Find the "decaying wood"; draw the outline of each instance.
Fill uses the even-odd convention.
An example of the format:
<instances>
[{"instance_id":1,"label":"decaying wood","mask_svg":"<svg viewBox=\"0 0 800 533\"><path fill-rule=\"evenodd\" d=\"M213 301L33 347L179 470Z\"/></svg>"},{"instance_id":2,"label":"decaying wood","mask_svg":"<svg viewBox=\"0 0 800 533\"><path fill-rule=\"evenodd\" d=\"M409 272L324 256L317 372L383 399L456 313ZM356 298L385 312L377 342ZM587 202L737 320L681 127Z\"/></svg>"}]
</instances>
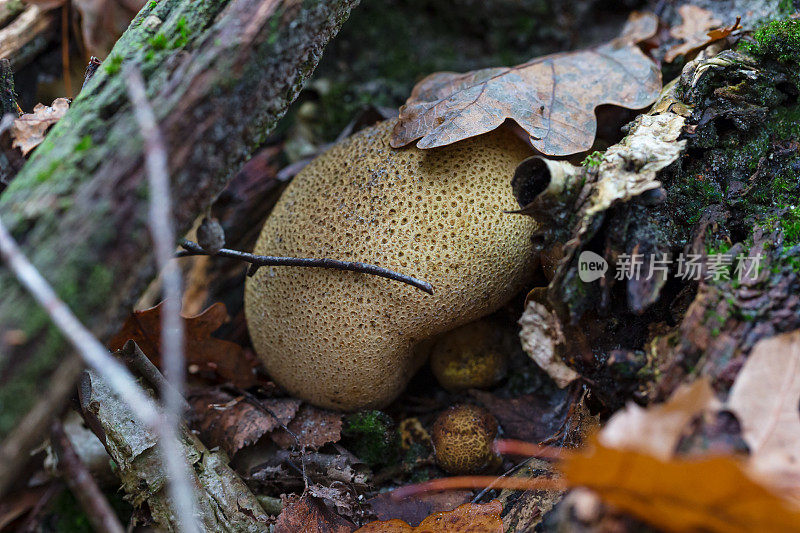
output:
<instances>
[{"instance_id":1,"label":"decaying wood","mask_svg":"<svg viewBox=\"0 0 800 533\"><path fill-rule=\"evenodd\" d=\"M55 421L52 427L50 441L58 459L58 467L63 479L83 508L90 523L95 530L111 533L123 533L124 530L115 513L93 478L87 466L83 463L73 447L60 421Z\"/></svg>"},{"instance_id":2,"label":"decaying wood","mask_svg":"<svg viewBox=\"0 0 800 533\"><path fill-rule=\"evenodd\" d=\"M133 414L125 401L111 391L105 383L93 372L88 371L83 375L79 388L80 405L87 424L100 439L117 466L122 488L129 500L137 507L145 503L158 528L170 531L179 529L172 511L168 494L166 474L160 457L157 435L133 421ZM200 523L204 531L237 532L265 531L268 518L255 496L228 464L229 458L221 451L209 451L184 424L180 440L185 456L193 466L192 472Z\"/></svg>"},{"instance_id":3,"label":"decaying wood","mask_svg":"<svg viewBox=\"0 0 800 533\"><path fill-rule=\"evenodd\" d=\"M730 168L720 165L704 182L697 168L709 169L722 148L722 141L706 141L715 127L752 151L757 133L781 118L781 106L793 107L793 89L779 90L792 76L779 65L728 49L712 57L701 57L685 66L681 77L666 87L654 107L631 123L627 138L607 150L597 166L585 165L567 182L558 207L549 204L544 192L524 210L535 216L562 215L564 223L541 235L543 247L563 242L563 254L547 293L547 304L557 312L566 333L565 362L585 380L599 385L594 392L612 409L621 405L621 399L633 395L642 401L663 400L693 375L707 376L718 390L727 390L757 340L800 327L800 273L792 261L800 247L779 222L797 202L797 188L788 189L783 200L772 179L784 172L796 145L779 138L777 132L753 163L755 171L732 159ZM674 266L667 272L625 277L615 275L623 254L639 254L644 266L657 259L671 260ZM610 272L597 281L581 282L580 255L587 251L606 261ZM709 275L710 257L722 254L712 245L725 237L729 242L723 253L731 257L729 279ZM679 255L698 257L703 271L699 277L679 278ZM755 89L742 97L729 89L746 76ZM735 268L746 272L757 263L758 275L737 276Z\"/></svg>"},{"instance_id":4,"label":"decaying wood","mask_svg":"<svg viewBox=\"0 0 800 533\"><path fill-rule=\"evenodd\" d=\"M16 102L16 98L15 87L11 62L5 58L0 58L0 112L3 116L7 114L18 115L18 108Z\"/></svg>"},{"instance_id":5,"label":"decaying wood","mask_svg":"<svg viewBox=\"0 0 800 533\"><path fill-rule=\"evenodd\" d=\"M122 63L135 63L144 74L148 95L169 151L176 226L182 233L219 192L283 114L315 67L325 44L334 35L357 0L315 1L298 4L289 0L234 0L203 3L186 0L164 0L147 4L61 120L0 197L0 216L33 262L61 296L100 339L107 339L118 327L154 272L150 239L146 229L147 195L142 143L121 75ZM49 394L47 377L69 353L66 344L5 268L0 269L0 434L5 435L41 395ZM41 436L39 432L14 437L31 448Z\"/></svg>"},{"instance_id":6,"label":"decaying wood","mask_svg":"<svg viewBox=\"0 0 800 533\"><path fill-rule=\"evenodd\" d=\"M25 7L21 1L17 0L0 0L0 27L4 26L20 13Z\"/></svg>"},{"instance_id":7,"label":"decaying wood","mask_svg":"<svg viewBox=\"0 0 800 533\"><path fill-rule=\"evenodd\" d=\"M50 11L33 4L26 6L7 26L0 29L0 58L10 59L16 67L27 62L36 53L43 48L49 39L48 35L54 28L57 21L57 11Z\"/></svg>"}]
</instances>

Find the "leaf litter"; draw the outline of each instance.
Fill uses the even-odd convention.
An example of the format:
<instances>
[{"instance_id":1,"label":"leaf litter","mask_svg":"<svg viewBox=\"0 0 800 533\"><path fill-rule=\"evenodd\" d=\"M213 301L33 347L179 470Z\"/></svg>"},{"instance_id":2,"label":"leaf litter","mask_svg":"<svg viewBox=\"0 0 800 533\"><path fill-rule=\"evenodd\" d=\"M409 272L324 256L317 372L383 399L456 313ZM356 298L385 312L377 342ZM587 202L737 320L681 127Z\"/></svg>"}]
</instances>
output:
<instances>
[{"instance_id":1,"label":"leaf litter","mask_svg":"<svg viewBox=\"0 0 800 533\"><path fill-rule=\"evenodd\" d=\"M410 97L402 108L391 141L392 147L401 147L418 139L417 148L428 149L446 145L496 129L509 118L524 130L531 145L543 154L557 156L568 155L588 150L593 146L597 125L594 109L604 103L634 109L644 108L655 100L661 88L660 69L638 48L637 43L649 38L656 32L657 19L651 14L633 14L619 38L593 48L544 56L513 67L488 68L464 73L439 72L426 77L415 86Z\"/></svg>"},{"instance_id":2,"label":"leaf litter","mask_svg":"<svg viewBox=\"0 0 800 533\"><path fill-rule=\"evenodd\" d=\"M15 120L11 129L12 147L19 148L23 155L26 156L43 141L48 130L63 117L69 108L70 104L68 98L58 98L49 106L39 103L34 108L32 113L23 114Z\"/></svg>"},{"instance_id":3,"label":"leaf litter","mask_svg":"<svg viewBox=\"0 0 800 533\"><path fill-rule=\"evenodd\" d=\"M191 372L194 366L195 373L204 373L214 375L219 381L228 382L243 389L268 382L262 376L259 364L253 356L236 343L216 338L211 335L229 319L225 305L221 303L216 303L197 315L184 318L186 360ZM161 352L161 318L162 302L152 308L133 312L126 321L121 329L109 342L109 349L118 350L130 339L134 340L154 363L159 367Z\"/></svg>"},{"instance_id":4,"label":"leaf litter","mask_svg":"<svg viewBox=\"0 0 800 533\"><path fill-rule=\"evenodd\" d=\"M800 364L800 332L770 338L757 344L735 382L726 404L720 402L706 380L698 380L677 390L666 403L643 408L632 403L615 414L584 451L567 453L556 468L572 486L588 487L608 503L655 526L669 530L745 531L765 527L788 531L797 530L800 513L780 492L797 479L797 451L800 447L800 372L791 371ZM596 106L605 103L637 108L655 100L662 80L637 44L655 34L652 16L635 16L620 38L593 49L548 56L508 69L485 69L464 74L438 73L420 82L402 112L396 135L398 146L418 139L420 149L440 146L489 131L511 118L525 129L532 145L545 154L564 155L589 149L594 141ZM187 358L217 380L231 383L231 387L198 389L190 395L197 430L208 445L219 446L232 457L259 441L285 449L333 450L342 435L342 415L284 397L259 397L243 390L268 383L257 377L257 365L239 345L211 336L228 316L223 305L218 303L197 316L187 318ZM671 108L639 118L624 141L608 150L599 164L597 187L583 214L589 218L658 186L657 172L676 160L686 147L680 137L686 115ZM469 504L470 491L425 494L415 500L393 503L390 493L374 496L368 506L381 521L369 523L358 531L502 531L501 503ZM275 523L275 531L354 531L359 521L351 491L334 484L311 483L302 495L283 497L283 509ZM469 394L495 412L507 435L536 442L551 435L569 417L562 397L548 408L534 393L506 399L493 392L473 391ZM565 343L558 319L542 305L530 301L522 338L530 344L546 344L541 354L530 354L563 387L583 377L554 355ZM712 456L682 449L709 416L733 412L741 424L741 435L750 447L750 455ZM112 347L134 338L157 363L159 351L160 306L134 314L112 343ZM684 26L673 30L673 37L684 39L684 55L728 35L735 27L718 29L700 43L699 32L709 21L690 27L686 15ZM551 107L546 119L515 107L509 100L522 94L524 105L536 111L546 101ZM603 63L617 61L640 75L621 82L621 72ZM614 83L627 88L617 101L605 96ZM579 87L577 73L587 74L580 80L595 88ZM526 470L524 475L541 475L542 468ZM544 327L533 323L552 314Z\"/></svg>"}]
</instances>

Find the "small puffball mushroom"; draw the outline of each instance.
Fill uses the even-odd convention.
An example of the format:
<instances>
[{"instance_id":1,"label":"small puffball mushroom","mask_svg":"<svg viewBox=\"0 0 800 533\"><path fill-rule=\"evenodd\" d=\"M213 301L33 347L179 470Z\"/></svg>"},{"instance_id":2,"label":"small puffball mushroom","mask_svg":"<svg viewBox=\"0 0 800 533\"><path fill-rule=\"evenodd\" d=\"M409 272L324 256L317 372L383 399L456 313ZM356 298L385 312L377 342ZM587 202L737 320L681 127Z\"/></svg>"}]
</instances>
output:
<instances>
[{"instance_id":1,"label":"small puffball mushroom","mask_svg":"<svg viewBox=\"0 0 800 533\"><path fill-rule=\"evenodd\" d=\"M538 225L531 217L507 213L518 208L509 185L516 165L530 154L530 149L511 132L499 130L437 149L390 148L389 140L395 121L390 119L341 141L304 168L290 183L264 225L254 250L256 254L339 259L373 264L424 280L433 285L433 296L412 287L366 274L314 268L263 267L246 282L245 312L252 343L272 378L291 394L318 406L344 410L382 408L394 399L425 360L433 337L486 315L501 307L530 281L537 262L531 238Z\"/></svg>"},{"instance_id":2,"label":"small puffball mushroom","mask_svg":"<svg viewBox=\"0 0 800 533\"><path fill-rule=\"evenodd\" d=\"M439 382L447 391L455 392L473 388L483 388L491 386L504 377L506 371L508 355L503 342L503 335L497 326L488 320L481 319L439 336L436 340L431 351L431 369Z\"/></svg>"},{"instance_id":3,"label":"small puffball mushroom","mask_svg":"<svg viewBox=\"0 0 800 533\"><path fill-rule=\"evenodd\" d=\"M498 429L497 421L488 411L475 405L464 404L452 406L440 414L434 423L432 431L432 440L437 464L444 470L452 474L475 474L487 471L491 467L497 465L499 459L492 448Z\"/></svg>"}]
</instances>

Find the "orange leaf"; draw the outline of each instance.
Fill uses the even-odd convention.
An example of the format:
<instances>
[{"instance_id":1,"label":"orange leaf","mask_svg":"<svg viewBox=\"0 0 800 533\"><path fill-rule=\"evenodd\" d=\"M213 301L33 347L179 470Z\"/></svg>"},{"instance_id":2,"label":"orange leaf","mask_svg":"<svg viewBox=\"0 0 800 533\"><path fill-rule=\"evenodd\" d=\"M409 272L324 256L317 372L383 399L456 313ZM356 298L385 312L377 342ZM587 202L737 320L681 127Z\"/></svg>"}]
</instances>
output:
<instances>
[{"instance_id":1,"label":"orange leaf","mask_svg":"<svg viewBox=\"0 0 800 533\"><path fill-rule=\"evenodd\" d=\"M215 338L210 335L225 322L228 317L225 305L217 302L198 315L184 318L185 334L185 353L187 365L198 365L201 370L212 371L224 381L228 381L241 388L246 388L259 383L255 371L256 363L246 358L243 348L235 343ZM121 349L127 340L132 339L137 343L145 354L158 366L161 358L161 303L147 310L133 312L121 329L110 341L109 348L115 350Z\"/></svg>"},{"instance_id":2,"label":"orange leaf","mask_svg":"<svg viewBox=\"0 0 800 533\"><path fill-rule=\"evenodd\" d=\"M664 60L671 63L680 55L687 56L708 45L727 36L739 27L740 18L737 18L736 23L729 27L720 28L722 21L714 17L713 13L703 8L692 5L682 5L677 9L682 19L681 24L672 28L669 33L674 37L685 41L672 47L664 55Z\"/></svg>"},{"instance_id":3,"label":"orange leaf","mask_svg":"<svg viewBox=\"0 0 800 533\"><path fill-rule=\"evenodd\" d=\"M499 501L494 500L486 504L466 503L451 511L434 513L426 518L415 528L398 519L371 522L356 531L356 533L449 533L453 532L466 533L503 533L503 528L501 516L502 506Z\"/></svg>"},{"instance_id":4,"label":"orange leaf","mask_svg":"<svg viewBox=\"0 0 800 533\"><path fill-rule=\"evenodd\" d=\"M661 73L635 44L651 36L656 31L657 21L654 16L635 14L620 38L594 48L545 56L511 68L490 68L464 73L439 72L426 77L415 86L410 97L401 109L391 140L392 147L401 147L419 138L417 147L423 149L446 145L494 130L507 119L513 120L527 132L532 146L543 153L550 155L567 155L588 150L594 142L597 126L594 109L601 104L613 104L628 108L641 108L653 103L661 88Z\"/></svg>"},{"instance_id":5,"label":"orange leaf","mask_svg":"<svg viewBox=\"0 0 800 533\"><path fill-rule=\"evenodd\" d=\"M561 470L570 485L587 487L595 491L602 499L652 525L666 531L703 531L723 533L754 531L769 531L800 532L800 510L793 508L769 489L750 478L739 461L729 457L718 457L695 460L674 459L665 461L638 452L608 448L596 443L587 452L571 454L563 461Z\"/></svg>"}]
</instances>

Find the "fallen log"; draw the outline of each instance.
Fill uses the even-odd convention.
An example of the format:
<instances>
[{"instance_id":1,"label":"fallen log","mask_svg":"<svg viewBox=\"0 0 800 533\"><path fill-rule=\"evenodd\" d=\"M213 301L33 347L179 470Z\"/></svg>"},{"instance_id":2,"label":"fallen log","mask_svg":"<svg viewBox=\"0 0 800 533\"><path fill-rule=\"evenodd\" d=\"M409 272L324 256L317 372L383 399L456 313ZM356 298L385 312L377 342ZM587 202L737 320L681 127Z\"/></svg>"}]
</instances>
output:
<instances>
[{"instance_id":1,"label":"fallen log","mask_svg":"<svg viewBox=\"0 0 800 533\"><path fill-rule=\"evenodd\" d=\"M282 116L318 63L324 46L338 30L357 0L295 2L288 0L237 0L215 1L164 0L147 3L67 112L0 196L0 217L27 255L79 317L101 339L107 339L118 329L134 302L155 273L147 224L147 184L144 166L144 147L126 91L122 70L127 63L140 68L169 153L176 228L183 233L217 195ZM19 466L20 453L38 443L56 411L43 409L41 402L60 407L71 388L61 387L58 398L52 398L48 378L62 363L71 371L59 373L60 379L77 379L79 369L65 341L5 267L0 265L0 436L5 437L0 452L0 494L7 488ZM39 408L20 422L39 400Z\"/></svg>"}]
</instances>

